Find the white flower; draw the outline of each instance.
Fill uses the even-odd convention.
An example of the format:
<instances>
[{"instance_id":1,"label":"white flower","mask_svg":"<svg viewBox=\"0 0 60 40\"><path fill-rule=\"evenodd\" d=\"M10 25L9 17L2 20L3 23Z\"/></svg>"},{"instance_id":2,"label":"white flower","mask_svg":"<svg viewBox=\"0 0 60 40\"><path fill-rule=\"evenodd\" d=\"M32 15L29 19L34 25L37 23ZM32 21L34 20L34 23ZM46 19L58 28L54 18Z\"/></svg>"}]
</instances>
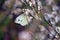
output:
<instances>
[{"instance_id":1,"label":"white flower","mask_svg":"<svg viewBox=\"0 0 60 40\"><path fill-rule=\"evenodd\" d=\"M32 6L32 2L29 2L29 5Z\"/></svg>"},{"instance_id":2,"label":"white flower","mask_svg":"<svg viewBox=\"0 0 60 40\"><path fill-rule=\"evenodd\" d=\"M30 11L31 10L27 9L26 10L25 14L28 15L29 15Z\"/></svg>"},{"instance_id":3,"label":"white flower","mask_svg":"<svg viewBox=\"0 0 60 40\"><path fill-rule=\"evenodd\" d=\"M39 11L42 7L42 5L40 1L36 2L38 3L38 9Z\"/></svg>"}]
</instances>

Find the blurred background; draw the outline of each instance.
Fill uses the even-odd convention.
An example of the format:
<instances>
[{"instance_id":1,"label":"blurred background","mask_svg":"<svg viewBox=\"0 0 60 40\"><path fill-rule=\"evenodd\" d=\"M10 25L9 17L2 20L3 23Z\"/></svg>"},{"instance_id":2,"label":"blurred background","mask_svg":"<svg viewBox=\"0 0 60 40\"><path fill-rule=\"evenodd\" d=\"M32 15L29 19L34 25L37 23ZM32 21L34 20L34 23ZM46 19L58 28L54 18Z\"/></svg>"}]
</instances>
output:
<instances>
[{"instance_id":1,"label":"blurred background","mask_svg":"<svg viewBox=\"0 0 60 40\"><path fill-rule=\"evenodd\" d=\"M60 40L60 0L0 0L0 40Z\"/></svg>"}]
</instances>

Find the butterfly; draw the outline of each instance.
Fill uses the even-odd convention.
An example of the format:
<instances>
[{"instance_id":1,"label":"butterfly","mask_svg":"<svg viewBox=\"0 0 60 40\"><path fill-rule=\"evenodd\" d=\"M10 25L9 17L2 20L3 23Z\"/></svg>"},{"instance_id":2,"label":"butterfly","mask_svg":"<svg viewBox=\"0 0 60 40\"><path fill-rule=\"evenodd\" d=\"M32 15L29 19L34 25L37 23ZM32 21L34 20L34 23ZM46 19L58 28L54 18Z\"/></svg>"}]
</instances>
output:
<instances>
[{"instance_id":1,"label":"butterfly","mask_svg":"<svg viewBox=\"0 0 60 40\"><path fill-rule=\"evenodd\" d=\"M20 15L16 18L15 23L17 23L23 26L27 25L28 23L28 21L26 15L22 14Z\"/></svg>"}]
</instances>

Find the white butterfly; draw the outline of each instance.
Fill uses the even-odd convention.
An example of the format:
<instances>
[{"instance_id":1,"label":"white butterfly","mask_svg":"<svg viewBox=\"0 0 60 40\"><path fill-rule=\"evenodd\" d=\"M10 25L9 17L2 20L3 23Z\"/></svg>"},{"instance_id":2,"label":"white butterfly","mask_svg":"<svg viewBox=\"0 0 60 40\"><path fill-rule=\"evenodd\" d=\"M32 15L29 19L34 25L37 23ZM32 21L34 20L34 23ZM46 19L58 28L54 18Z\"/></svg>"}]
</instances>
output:
<instances>
[{"instance_id":1,"label":"white butterfly","mask_svg":"<svg viewBox=\"0 0 60 40\"><path fill-rule=\"evenodd\" d=\"M22 24L20 25L24 26L28 24L28 21L26 15L22 14L20 15L16 18L15 23Z\"/></svg>"}]
</instances>

